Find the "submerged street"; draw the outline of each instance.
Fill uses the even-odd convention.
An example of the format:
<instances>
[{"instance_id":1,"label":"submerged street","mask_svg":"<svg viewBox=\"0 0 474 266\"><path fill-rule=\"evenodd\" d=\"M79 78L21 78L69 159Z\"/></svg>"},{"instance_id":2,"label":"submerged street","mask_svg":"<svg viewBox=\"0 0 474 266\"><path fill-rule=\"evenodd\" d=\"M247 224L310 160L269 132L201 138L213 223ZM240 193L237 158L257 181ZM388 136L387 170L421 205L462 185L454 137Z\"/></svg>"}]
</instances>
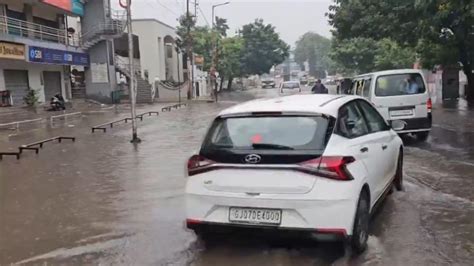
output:
<instances>
[{"instance_id":1,"label":"submerged street","mask_svg":"<svg viewBox=\"0 0 474 266\"><path fill-rule=\"evenodd\" d=\"M277 89L257 89L221 94L219 103L192 102L185 108L146 118L139 124L139 135L143 142L135 146L129 143L131 131L130 124L124 124L107 131L91 134L90 126L117 119L114 113L91 114L54 127L42 127L20 131L9 137L10 131L0 131L0 148L6 149L37 140L58 135L77 137L77 142L47 143L38 155L28 151L20 161L8 156L0 164L0 265L15 263L31 265L75 264L128 265L406 265L408 260L411 265L471 265L474 254L474 157L474 124L471 120L474 110L456 103L444 106L436 105L433 111L434 123L432 132L426 144L405 137L406 152L404 169L405 177L405 191L390 194L373 218L368 250L358 257L354 257L337 243L321 243L300 239L284 239L260 237L237 233L205 244L197 240L194 234L184 229L184 165L189 156L197 150L207 128L214 117L220 110L249 99L278 96ZM139 111L151 111L159 108L149 105Z\"/></svg>"}]
</instances>

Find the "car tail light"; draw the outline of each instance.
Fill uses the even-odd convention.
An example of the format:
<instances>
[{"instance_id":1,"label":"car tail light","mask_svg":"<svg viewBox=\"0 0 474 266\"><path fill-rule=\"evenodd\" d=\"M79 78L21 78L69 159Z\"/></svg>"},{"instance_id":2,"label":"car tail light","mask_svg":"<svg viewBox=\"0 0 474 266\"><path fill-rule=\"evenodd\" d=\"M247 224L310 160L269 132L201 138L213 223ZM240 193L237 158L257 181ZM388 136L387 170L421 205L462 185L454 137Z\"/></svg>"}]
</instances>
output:
<instances>
[{"instance_id":1,"label":"car tail light","mask_svg":"<svg viewBox=\"0 0 474 266\"><path fill-rule=\"evenodd\" d=\"M190 176L198 174L204 172L206 172L213 163L214 165L214 161L208 159L200 155L194 155L189 158L187 165L188 176Z\"/></svg>"},{"instance_id":2,"label":"car tail light","mask_svg":"<svg viewBox=\"0 0 474 266\"><path fill-rule=\"evenodd\" d=\"M348 170L346 166L356 160L352 157L338 156L325 156L319 158L307 161L300 164L304 169L319 176L337 180L353 180L353 177Z\"/></svg>"},{"instance_id":3,"label":"car tail light","mask_svg":"<svg viewBox=\"0 0 474 266\"><path fill-rule=\"evenodd\" d=\"M427 106L428 112L431 112L432 110L432 101L430 97L427 102Z\"/></svg>"}]
</instances>

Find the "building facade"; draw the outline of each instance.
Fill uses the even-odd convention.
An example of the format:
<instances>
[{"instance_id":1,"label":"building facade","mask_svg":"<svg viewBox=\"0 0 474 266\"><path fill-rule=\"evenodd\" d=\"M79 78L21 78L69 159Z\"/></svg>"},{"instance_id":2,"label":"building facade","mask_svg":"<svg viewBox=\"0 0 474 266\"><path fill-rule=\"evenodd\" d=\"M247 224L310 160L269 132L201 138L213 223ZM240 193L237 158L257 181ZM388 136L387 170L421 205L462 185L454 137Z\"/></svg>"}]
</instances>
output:
<instances>
[{"instance_id":1,"label":"building facade","mask_svg":"<svg viewBox=\"0 0 474 266\"><path fill-rule=\"evenodd\" d=\"M0 92L8 92L11 105L24 105L23 98L30 90L37 90L40 102L46 102L56 94L60 94L67 99L71 99L71 90L70 67L74 65L89 67L89 57L87 53L81 46L79 34L68 26L68 17L79 18L84 15L84 3L80 0L0 0Z\"/></svg>"}]
</instances>

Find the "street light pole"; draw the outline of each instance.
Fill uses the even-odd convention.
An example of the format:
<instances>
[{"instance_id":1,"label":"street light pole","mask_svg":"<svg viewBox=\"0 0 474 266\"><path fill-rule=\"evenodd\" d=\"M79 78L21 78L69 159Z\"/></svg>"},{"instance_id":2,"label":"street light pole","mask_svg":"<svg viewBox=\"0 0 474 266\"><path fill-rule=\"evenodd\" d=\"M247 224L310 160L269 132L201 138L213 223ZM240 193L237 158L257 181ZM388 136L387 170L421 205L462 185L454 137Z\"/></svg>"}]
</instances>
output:
<instances>
[{"instance_id":1,"label":"street light pole","mask_svg":"<svg viewBox=\"0 0 474 266\"><path fill-rule=\"evenodd\" d=\"M217 4L212 6L212 24L211 31L213 35L213 56L212 61L211 72L214 71L215 73L215 71L217 64L218 57L217 56L217 35L216 37L214 32L215 22L215 8L221 6L230 4L230 2L223 2L225 3ZM217 87L217 79L216 75L212 76L214 73L211 73L211 80L212 91L214 91L215 102L216 101L217 102L218 97L217 92L218 94Z\"/></svg>"},{"instance_id":2,"label":"street light pole","mask_svg":"<svg viewBox=\"0 0 474 266\"><path fill-rule=\"evenodd\" d=\"M133 61L134 57L133 36L132 30L131 7L131 0L126 0L127 4L126 6L127 12L128 37L129 58L129 62L130 78L129 87L131 103L131 107L132 129L132 138L131 143L139 143L142 141L138 137L137 132L136 109L136 97L135 93L136 91L135 84L136 86L135 77L135 73Z\"/></svg>"}]
</instances>

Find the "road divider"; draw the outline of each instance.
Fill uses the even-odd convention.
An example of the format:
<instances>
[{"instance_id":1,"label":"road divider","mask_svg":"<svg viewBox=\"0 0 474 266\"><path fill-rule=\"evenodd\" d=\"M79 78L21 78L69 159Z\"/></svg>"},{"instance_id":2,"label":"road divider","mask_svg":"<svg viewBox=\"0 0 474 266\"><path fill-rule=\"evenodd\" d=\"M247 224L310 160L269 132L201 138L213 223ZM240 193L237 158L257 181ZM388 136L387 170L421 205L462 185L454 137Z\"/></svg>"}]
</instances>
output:
<instances>
[{"instance_id":1,"label":"road divider","mask_svg":"<svg viewBox=\"0 0 474 266\"><path fill-rule=\"evenodd\" d=\"M115 124L123 123L121 122L127 123L133 119L129 117L128 117L126 118L125 118L117 120L110 122L108 122L94 126L91 129L92 133L93 133L97 130L101 130L105 133L107 130L107 128L113 128ZM141 120L139 121L143 121L144 116L146 115L150 116L154 115L158 116L159 114L159 112L155 111L150 111L140 114L139 114L135 117Z\"/></svg>"},{"instance_id":2,"label":"road divider","mask_svg":"<svg viewBox=\"0 0 474 266\"><path fill-rule=\"evenodd\" d=\"M48 142L52 142L57 140L59 144L60 143L64 140L73 140L71 141L75 142L76 138L74 137L56 136L56 137L46 139L31 143L23 145L22 145L18 148L19 152L0 152L0 160L2 160L4 155L5 156L16 156L17 160L19 160L21 155L22 154L24 150L30 150L35 151L36 154L38 154L40 149L43 148L43 144Z\"/></svg>"},{"instance_id":3,"label":"road divider","mask_svg":"<svg viewBox=\"0 0 474 266\"><path fill-rule=\"evenodd\" d=\"M187 106L187 104L185 103L177 103L179 104L169 105L171 106L166 106L162 108L162 111L165 112L165 111L170 112L172 108L177 109L182 107L183 106Z\"/></svg>"}]
</instances>

